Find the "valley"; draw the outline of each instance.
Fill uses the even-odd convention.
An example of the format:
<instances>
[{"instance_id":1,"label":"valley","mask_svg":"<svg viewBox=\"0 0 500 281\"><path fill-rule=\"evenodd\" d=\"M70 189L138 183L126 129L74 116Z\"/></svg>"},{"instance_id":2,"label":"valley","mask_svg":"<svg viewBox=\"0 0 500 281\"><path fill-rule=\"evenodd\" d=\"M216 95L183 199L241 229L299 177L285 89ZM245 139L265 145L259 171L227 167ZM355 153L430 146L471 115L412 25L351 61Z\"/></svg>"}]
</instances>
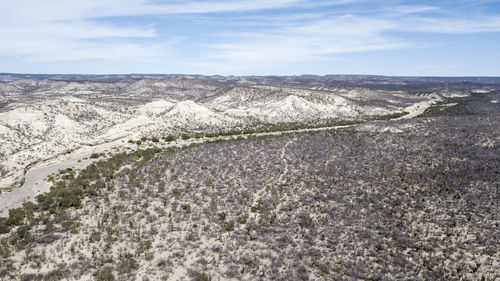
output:
<instances>
[{"instance_id":1,"label":"valley","mask_svg":"<svg viewBox=\"0 0 500 281\"><path fill-rule=\"evenodd\" d=\"M166 77L42 77L11 77L0 85L3 104L0 115L2 150L2 182L0 230L0 278L8 280L413 280L495 280L499 278L500 168L500 84L494 79L481 81L445 78L421 78L352 76L254 77L203 77L174 75Z\"/></svg>"}]
</instances>

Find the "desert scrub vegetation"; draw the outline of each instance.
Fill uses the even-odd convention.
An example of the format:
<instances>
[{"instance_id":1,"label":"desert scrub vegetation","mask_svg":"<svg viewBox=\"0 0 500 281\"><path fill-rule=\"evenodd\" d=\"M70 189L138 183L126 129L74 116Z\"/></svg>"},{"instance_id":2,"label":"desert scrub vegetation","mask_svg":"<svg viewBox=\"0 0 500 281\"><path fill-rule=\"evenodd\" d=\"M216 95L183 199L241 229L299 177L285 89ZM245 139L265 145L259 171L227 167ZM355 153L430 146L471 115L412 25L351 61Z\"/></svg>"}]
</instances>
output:
<instances>
[{"instance_id":1,"label":"desert scrub vegetation","mask_svg":"<svg viewBox=\"0 0 500 281\"><path fill-rule=\"evenodd\" d=\"M69 279L74 280L177 280L229 280L479 280L495 280L499 278L499 216L500 148L498 143L500 123L499 115L483 116L470 115L429 119L389 121L405 130L400 132L348 129L260 137L195 145L179 149L151 149L119 154L98 161L82 170L67 171L54 177L51 191L18 209L12 209L9 218L1 219L0 274L4 279L15 279L23 273L33 280ZM388 126L384 121L375 125Z\"/></svg>"},{"instance_id":2,"label":"desert scrub vegetation","mask_svg":"<svg viewBox=\"0 0 500 281\"><path fill-rule=\"evenodd\" d=\"M419 117L427 117L450 116L456 116L471 115L479 112L475 109L475 103L480 102L488 101L488 98L492 95L487 94L474 93L468 96L453 98L448 98L436 103L425 110Z\"/></svg>"},{"instance_id":3,"label":"desert scrub vegetation","mask_svg":"<svg viewBox=\"0 0 500 281\"><path fill-rule=\"evenodd\" d=\"M7 174L7 170L4 166L0 165L0 177L3 177Z\"/></svg>"},{"instance_id":4,"label":"desert scrub vegetation","mask_svg":"<svg viewBox=\"0 0 500 281\"><path fill-rule=\"evenodd\" d=\"M179 138L186 140L194 138L200 138L204 137L213 138L231 136L246 135L263 133L282 132L299 130L341 126L347 126L365 123L365 122L379 120L389 120L398 118L408 114L408 112L397 112L392 114L380 115L374 115L363 119L343 120L320 120L313 122L298 122L276 123L266 123L239 129L234 129L222 131L216 131L203 133L199 132L195 133L183 133L178 137L171 135L166 136L163 139L168 142L173 141Z\"/></svg>"},{"instance_id":5,"label":"desert scrub vegetation","mask_svg":"<svg viewBox=\"0 0 500 281\"><path fill-rule=\"evenodd\" d=\"M399 112L390 114L381 115L377 115L369 117L368 120L372 121L377 120L389 120L398 118L406 115L410 113L404 111L403 112Z\"/></svg>"}]
</instances>

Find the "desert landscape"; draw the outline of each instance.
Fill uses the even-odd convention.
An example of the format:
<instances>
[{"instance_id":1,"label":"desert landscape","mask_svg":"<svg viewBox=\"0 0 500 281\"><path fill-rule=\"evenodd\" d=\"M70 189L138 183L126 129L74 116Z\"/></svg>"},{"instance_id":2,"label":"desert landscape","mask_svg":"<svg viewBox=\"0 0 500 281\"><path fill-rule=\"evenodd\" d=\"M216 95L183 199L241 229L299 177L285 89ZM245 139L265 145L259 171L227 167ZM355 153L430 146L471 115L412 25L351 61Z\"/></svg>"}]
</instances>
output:
<instances>
[{"instance_id":1,"label":"desert landscape","mask_svg":"<svg viewBox=\"0 0 500 281\"><path fill-rule=\"evenodd\" d=\"M26 76L4 74L0 85L1 197L0 240L0 278L11 280L434 280L495 280L499 278L500 168L500 81L493 78L416 78L373 76L341 76L239 77L171 75L159 76Z\"/></svg>"},{"instance_id":2,"label":"desert landscape","mask_svg":"<svg viewBox=\"0 0 500 281\"><path fill-rule=\"evenodd\" d=\"M442 281L500 281L500 1L482 0L439 1L279 0L111 0L76 1L0 0L0 225L0 281Z\"/></svg>"}]
</instances>

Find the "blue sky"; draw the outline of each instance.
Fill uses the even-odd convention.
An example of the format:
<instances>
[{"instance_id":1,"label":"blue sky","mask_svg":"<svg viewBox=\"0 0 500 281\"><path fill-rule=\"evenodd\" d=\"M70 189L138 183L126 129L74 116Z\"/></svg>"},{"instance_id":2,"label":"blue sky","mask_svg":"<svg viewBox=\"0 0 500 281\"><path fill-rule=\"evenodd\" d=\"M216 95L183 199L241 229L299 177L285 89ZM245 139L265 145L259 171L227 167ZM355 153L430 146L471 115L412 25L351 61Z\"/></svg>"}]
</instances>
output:
<instances>
[{"instance_id":1,"label":"blue sky","mask_svg":"<svg viewBox=\"0 0 500 281\"><path fill-rule=\"evenodd\" d=\"M146 0L18 0L0 2L0 31L3 37L0 46L0 72L35 73L168 73L248 75L352 74L455 76L500 76L500 1L464 0L423 1L303 0L207 0L180 1Z\"/></svg>"}]
</instances>

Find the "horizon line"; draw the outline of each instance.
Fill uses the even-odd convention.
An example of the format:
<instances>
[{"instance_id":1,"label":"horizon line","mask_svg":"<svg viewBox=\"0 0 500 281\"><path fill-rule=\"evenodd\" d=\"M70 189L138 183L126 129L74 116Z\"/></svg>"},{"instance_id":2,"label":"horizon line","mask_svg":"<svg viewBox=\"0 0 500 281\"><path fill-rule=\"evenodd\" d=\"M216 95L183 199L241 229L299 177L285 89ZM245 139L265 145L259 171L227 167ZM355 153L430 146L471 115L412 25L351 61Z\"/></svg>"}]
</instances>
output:
<instances>
[{"instance_id":1,"label":"horizon line","mask_svg":"<svg viewBox=\"0 0 500 281\"><path fill-rule=\"evenodd\" d=\"M312 74L308 73L300 74L273 74L259 75L255 74L237 75L232 74L228 75L222 74L176 73L104 73L40 73L15 72L0 72L0 75L40 75L55 76L59 75L66 76L76 75L89 76L120 76L141 75L145 76L150 75L159 75L182 76L204 76L208 77L212 76L233 77L283 77L306 76L326 77L327 76L360 76L383 77L412 78L500 78L500 75L399 75L377 74L366 74L348 73Z\"/></svg>"}]
</instances>

